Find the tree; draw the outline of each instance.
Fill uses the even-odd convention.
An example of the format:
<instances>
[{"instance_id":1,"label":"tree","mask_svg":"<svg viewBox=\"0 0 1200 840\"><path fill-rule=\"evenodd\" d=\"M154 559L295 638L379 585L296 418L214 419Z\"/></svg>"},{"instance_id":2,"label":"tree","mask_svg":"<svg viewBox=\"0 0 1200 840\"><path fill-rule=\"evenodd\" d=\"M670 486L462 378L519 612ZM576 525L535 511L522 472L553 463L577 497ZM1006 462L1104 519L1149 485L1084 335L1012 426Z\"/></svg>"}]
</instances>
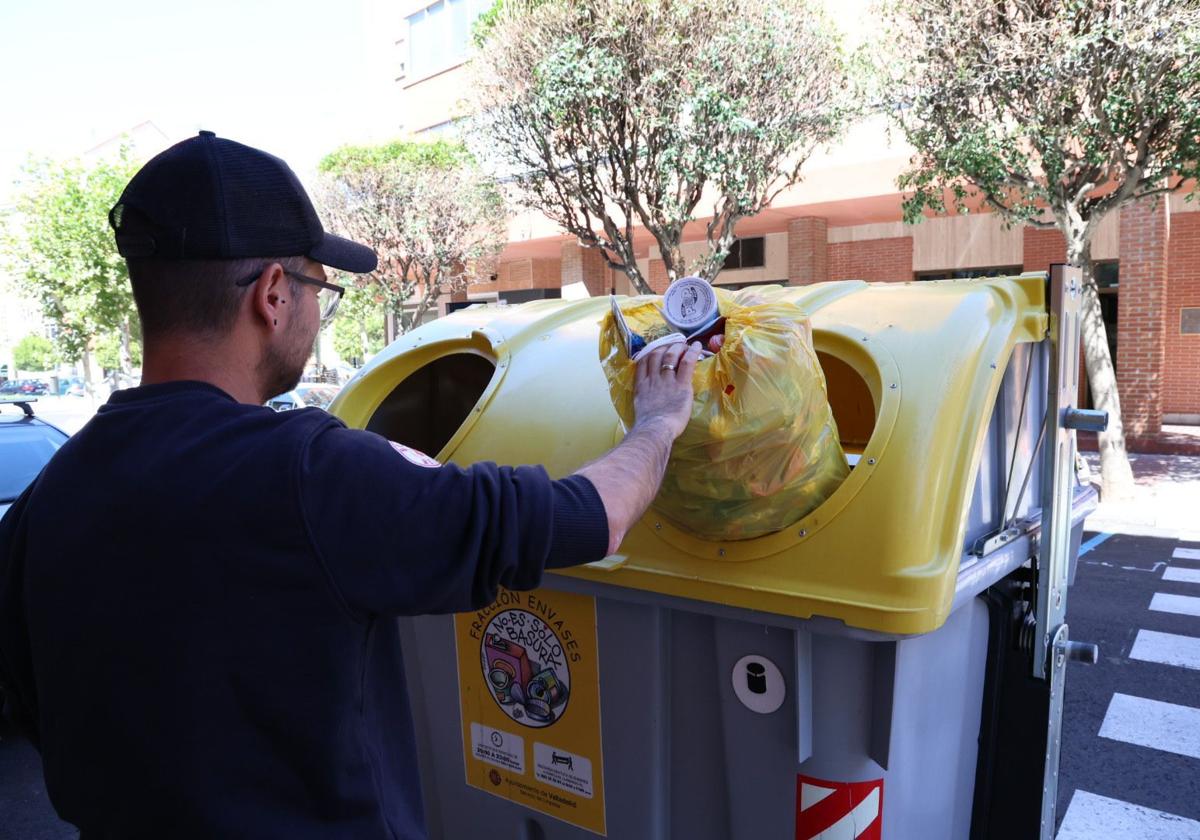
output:
<instances>
[{"instance_id":1,"label":"tree","mask_svg":"<svg viewBox=\"0 0 1200 840\"><path fill-rule=\"evenodd\" d=\"M333 323L333 345L338 355L346 362L361 364L368 358L382 349L385 342L385 310L382 302L370 289L350 287L345 294Z\"/></svg>"},{"instance_id":2,"label":"tree","mask_svg":"<svg viewBox=\"0 0 1200 840\"><path fill-rule=\"evenodd\" d=\"M113 372L126 373L122 368L122 357L123 347L120 335L115 333L106 333L97 339L93 348L93 354L101 369L107 372ZM142 362L140 340L129 341L129 362L134 367L139 367Z\"/></svg>"},{"instance_id":3,"label":"tree","mask_svg":"<svg viewBox=\"0 0 1200 840\"><path fill-rule=\"evenodd\" d=\"M13 349L13 359L16 366L19 370L23 370L43 372L52 369L57 362L57 354L53 345L49 340L42 336L34 334L30 334L21 339Z\"/></svg>"},{"instance_id":4,"label":"tree","mask_svg":"<svg viewBox=\"0 0 1200 840\"><path fill-rule=\"evenodd\" d=\"M401 334L417 326L440 295L463 290L468 283L488 276L507 239L507 218L503 198L495 181L484 175L463 145L440 140L429 143L399 141L379 146L344 146L320 161L319 202L333 230L374 247L379 257L379 268L360 281L394 315Z\"/></svg>"},{"instance_id":5,"label":"tree","mask_svg":"<svg viewBox=\"0 0 1200 840\"><path fill-rule=\"evenodd\" d=\"M849 101L846 64L833 31L808 0L501 0L476 30L482 45L472 61L473 142L485 162L510 175L521 203L546 215L585 246L600 249L611 267L623 271L642 294L651 290L636 264L634 235L640 226L658 245L670 281L685 272L680 246L685 224L695 219L701 203L712 212L706 227L708 250L692 269L711 280L718 273L733 242L736 223L763 210L781 190L798 182L802 165L818 144L833 139L846 117Z\"/></svg>"},{"instance_id":6,"label":"tree","mask_svg":"<svg viewBox=\"0 0 1200 840\"><path fill-rule=\"evenodd\" d=\"M18 288L40 304L44 315L54 327L53 340L63 360L82 360L88 385L92 384L90 358L98 340L107 334L120 336L120 368L127 375L131 370L131 350L136 314L125 263L117 252L107 220L108 212L137 168L127 149L122 149L117 158L86 164L79 162L35 161L26 166L23 187L17 201L16 212L6 225L5 242Z\"/></svg>"},{"instance_id":7,"label":"tree","mask_svg":"<svg viewBox=\"0 0 1200 840\"><path fill-rule=\"evenodd\" d=\"M1127 203L1165 193L1200 175L1200 0L898 0L890 10L888 41L897 48L882 66L899 121L918 154L900 186L914 191L905 204L906 217L912 222L928 211L943 212L949 202L962 212L979 200L1011 222L1058 228L1066 238L1067 260L1085 271L1083 338L1086 367L1094 404L1109 413L1109 431L1099 436L1104 496L1125 496L1133 490L1118 392L1091 264L1091 242L1101 220Z\"/></svg>"}]
</instances>

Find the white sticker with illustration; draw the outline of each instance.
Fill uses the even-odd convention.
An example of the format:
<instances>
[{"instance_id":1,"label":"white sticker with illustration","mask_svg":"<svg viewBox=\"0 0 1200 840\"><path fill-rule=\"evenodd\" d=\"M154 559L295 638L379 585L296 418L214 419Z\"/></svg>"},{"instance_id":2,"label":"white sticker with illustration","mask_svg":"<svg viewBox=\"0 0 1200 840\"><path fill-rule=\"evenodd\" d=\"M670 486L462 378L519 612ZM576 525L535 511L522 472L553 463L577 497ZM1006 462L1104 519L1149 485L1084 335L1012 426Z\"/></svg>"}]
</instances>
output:
<instances>
[{"instance_id":1,"label":"white sticker with illustration","mask_svg":"<svg viewBox=\"0 0 1200 840\"><path fill-rule=\"evenodd\" d=\"M525 759L524 740L521 736L472 722L471 727L473 755L480 760L520 774L525 774Z\"/></svg>"},{"instance_id":2,"label":"white sticker with illustration","mask_svg":"<svg viewBox=\"0 0 1200 840\"><path fill-rule=\"evenodd\" d=\"M535 741L534 746L534 773L538 780L585 797L590 799L593 795L592 774L592 766L590 760L585 757Z\"/></svg>"}]
</instances>

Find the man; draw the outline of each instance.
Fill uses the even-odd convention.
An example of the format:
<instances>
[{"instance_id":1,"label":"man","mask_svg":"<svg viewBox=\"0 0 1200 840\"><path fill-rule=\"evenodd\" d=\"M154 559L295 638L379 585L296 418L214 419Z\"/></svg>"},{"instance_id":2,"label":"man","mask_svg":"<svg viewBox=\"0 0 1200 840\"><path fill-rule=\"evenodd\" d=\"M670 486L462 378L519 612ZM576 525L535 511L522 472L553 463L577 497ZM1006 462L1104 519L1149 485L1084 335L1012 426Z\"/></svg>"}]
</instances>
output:
<instances>
[{"instance_id":1,"label":"man","mask_svg":"<svg viewBox=\"0 0 1200 840\"><path fill-rule=\"evenodd\" d=\"M368 248L325 233L301 185L284 162L260 151L203 132L153 158L131 181L110 216L120 253L126 258L143 328L144 362L142 386L118 393L68 442L0 524L0 674L10 713L42 752L49 796L61 816L82 828L82 838L418 838L426 835L396 615L472 610L492 602L498 587L535 588L545 569L592 561L614 551L657 493L671 446L691 414L691 376L700 348L668 347L639 363L635 424L621 445L562 481L551 481L541 467L421 466L375 434L353 430L316 408L276 414L261 404L296 384L323 319L331 318L342 289L327 282L324 265L356 273L374 270L377 258Z\"/></svg>"}]
</instances>

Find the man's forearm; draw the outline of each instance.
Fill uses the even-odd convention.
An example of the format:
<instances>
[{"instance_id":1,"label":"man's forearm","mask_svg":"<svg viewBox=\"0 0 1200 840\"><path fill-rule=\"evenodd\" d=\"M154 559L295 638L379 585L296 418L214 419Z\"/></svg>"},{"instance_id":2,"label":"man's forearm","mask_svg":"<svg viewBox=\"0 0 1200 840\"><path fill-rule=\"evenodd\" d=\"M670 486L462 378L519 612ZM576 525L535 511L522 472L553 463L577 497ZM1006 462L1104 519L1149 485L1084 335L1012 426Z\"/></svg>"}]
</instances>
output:
<instances>
[{"instance_id":1,"label":"man's forearm","mask_svg":"<svg viewBox=\"0 0 1200 840\"><path fill-rule=\"evenodd\" d=\"M663 422L650 421L634 426L619 445L605 455L579 469L576 473L589 479L595 487L605 506L609 528L609 554L614 553L629 529L646 511L657 494L664 476L674 437L668 426Z\"/></svg>"}]
</instances>

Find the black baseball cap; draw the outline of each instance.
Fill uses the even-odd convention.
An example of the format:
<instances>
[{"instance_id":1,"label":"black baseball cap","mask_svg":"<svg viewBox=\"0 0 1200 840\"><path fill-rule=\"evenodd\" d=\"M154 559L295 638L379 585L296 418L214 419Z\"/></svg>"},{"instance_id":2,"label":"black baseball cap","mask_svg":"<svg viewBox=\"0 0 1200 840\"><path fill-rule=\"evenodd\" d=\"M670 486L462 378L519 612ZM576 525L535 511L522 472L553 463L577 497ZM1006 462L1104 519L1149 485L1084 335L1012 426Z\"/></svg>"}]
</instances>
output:
<instances>
[{"instance_id":1,"label":"black baseball cap","mask_svg":"<svg viewBox=\"0 0 1200 840\"><path fill-rule=\"evenodd\" d=\"M373 272L377 265L376 253L366 246L325 232L299 179L283 160L260 150L215 135L212 131L200 131L198 135L176 144L148 161L133 177L108 216L115 233L118 252L124 257L175 260L305 256L326 266L355 273Z\"/></svg>"}]
</instances>

